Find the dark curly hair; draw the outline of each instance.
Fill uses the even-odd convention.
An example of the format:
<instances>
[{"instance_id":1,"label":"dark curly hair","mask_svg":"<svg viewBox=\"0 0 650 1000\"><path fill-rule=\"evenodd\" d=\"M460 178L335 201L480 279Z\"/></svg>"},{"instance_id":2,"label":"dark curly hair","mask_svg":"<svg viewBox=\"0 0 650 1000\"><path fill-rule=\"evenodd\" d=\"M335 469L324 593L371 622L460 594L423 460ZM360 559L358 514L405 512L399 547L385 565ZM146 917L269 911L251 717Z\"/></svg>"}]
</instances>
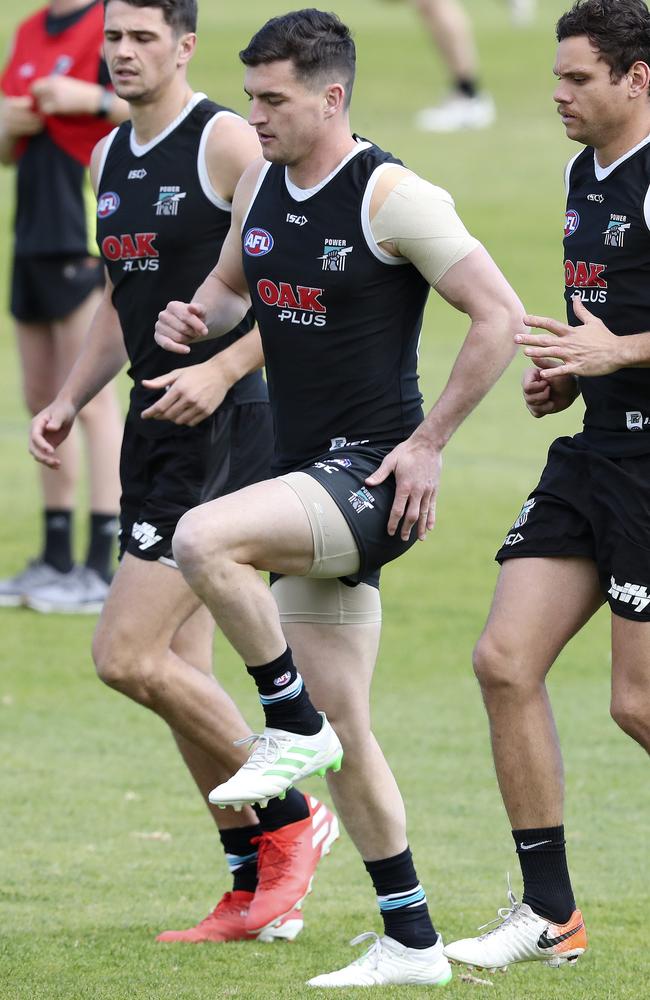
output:
<instances>
[{"instance_id":1,"label":"dark curly hair","mask_svg":"<svg viewBox=\"0 0 650 1000\"><path fill-rule=\"evenodd\" d=\"M636 61L641 61L650 64L650 12L644 0L578 0L569 11L560 17L556 26L556 35L559 43L565 38L585 35L599 52L604 62L609 64L612 80L619 81Z\"/></svg>"},{"instance_id":2,"label":"dark curly hair","mask_svg":"<svg viewBox=\"0 0 650 1000\"><path fill-rule=\"evenodd\" d=\"M348 28L334 13L327 13L310 7L270 19L253 37L246 48L239 52L240 60L248 67L283 60L291 60L297 77L306 82L314 82L333 72L340 75L346 94L346 106L349 105L355 72L356 55L355 46Z\"/></svg>"},{"instance_id":3,"label":"dark curly hair","mask_svg":"<svg viewBox=\"0 0 650 1000\"><path fill-rule=\"evenodd\" d=\"M161 9L165 23L171 26L177 35L196 32L198 12L197 7L197 0L122 0L129 5L140 8L156 7ZM111 0L104 0L104 9L108 6Z\"/></svg>"}]
</instances>

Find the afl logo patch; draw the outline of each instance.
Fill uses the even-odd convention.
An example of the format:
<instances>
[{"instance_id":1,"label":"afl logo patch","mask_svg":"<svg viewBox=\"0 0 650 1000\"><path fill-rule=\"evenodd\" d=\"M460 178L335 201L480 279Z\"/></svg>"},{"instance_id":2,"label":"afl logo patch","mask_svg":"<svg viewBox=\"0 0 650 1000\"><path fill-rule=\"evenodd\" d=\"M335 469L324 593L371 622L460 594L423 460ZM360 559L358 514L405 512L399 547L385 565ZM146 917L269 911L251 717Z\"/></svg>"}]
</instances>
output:
<instances>
[{"instance_id":1,"label":"afl logo patch","mask_svg":"<svg viewBox=\"0 0 650 1000\"><path fill-rule=\"evenodd\" d=\"M291 672L287 672L274 679L273 684L277 687L281 687L287 684L291 677Z\"/></svg>"},{"instance_id":2,"label":"afl logo patch","mask_svg":"<svg viewBox=\"0 0 650 1000\"><path fill-rule=\"evenodd\" d=\"M579 226L580 218L578 212L572 209L566 212L564 230L564 237L566 238L574 234Z\"/></svg>"},{"instance_id":3,"label":"afl logo patch","mask_svg":"<svg viewBox=\"0 0 650 1000\"><path fill-rule=\"evenodd\" d=\"M100 219L103 219L115 213L119 207L120 203L120 196L115 192L104 192L100 197L98 201L97 214Z\"/></svg>"},{"instance_id":4,"label":"afl logo patch","mask_svg":"<svg viewBox=\"0 0 650 1000\"><path fill-rule=\"evenodd\" d=\"M244 249L247 255L256 257L265 255L272 250L274 243L273 238L269 232L261 228L251 228L246 233L244 237Z\"/></svg>"}]
</instances>

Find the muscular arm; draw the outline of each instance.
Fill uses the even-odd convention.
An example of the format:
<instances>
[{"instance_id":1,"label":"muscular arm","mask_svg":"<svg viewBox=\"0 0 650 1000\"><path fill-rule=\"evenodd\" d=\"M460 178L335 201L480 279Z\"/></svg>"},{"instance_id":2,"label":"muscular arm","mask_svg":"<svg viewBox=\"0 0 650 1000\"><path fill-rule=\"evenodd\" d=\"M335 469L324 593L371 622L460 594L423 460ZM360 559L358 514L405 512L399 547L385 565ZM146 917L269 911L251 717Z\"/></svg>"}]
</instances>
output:
<instances>
[{"instance_id":1,"label":"muscular arm","mask_svg":"<svg viewBox=\"0 0 650 1000\"><path fill-rule=\"evenodd\" d=\"M176 353L188 353L192 342L224 335L239 324L250 307L250 299L243 269L241 243L241 229L263 162L257 159L246 169L237 186L233 200L231 226L222 248L218 263L195 293L191 303L171 302L160 315L155 330L155 338L160 347Z\"/></svg>"},{"instance_id":2,"label":"muscular arm","mask_svg":"<svg viewBox=\"0 0 650 1000\"><path fill-rule=\"evenodd\" d=\"M108 121L118 125L129 117L128 103L100 84L76 79L65 75L52 75L35 80L31 89L38 111L45 115L84 115L95 116L103 109Z\"/></svg>"},{"instance_id":3,"label":"muscular arm","mask_svg":"<svg viewBox=\"0 0 650 1000\"><path fill-rule=\"evenodd\" d=\"M388 524L388 532L394 534L402 517L401 537L407 539L414 524L418 524L418 537L423 540L435 521L435 500L440 472L442 450L458 427L490 390L515 354L514 336L523 330L523 306L486 250L471 238L456 215L448 195L418 179L405 185L405 177L387 170L383 190L378 190L374 217L371 203L371 224L385 251L408 258L445 300L470 318L470 327L443 391L434 406L410 438L391 452L367 483L372 487L393 472L397 482L395 501ZM390 219L388 197L396 187L403 190L404 207ZM418 192L417 215L413 213L412 188Z\"/></svg>"},{"instance_id":4,"label":"muscular arm","mask_svg":"<svg viewBox=\"0 0 650 1000\"><path fill-rule=\"evenodd\" d=\"M153 379L143 380L143 385L150 389L167 389L163 396L141 414L143 419L169 420L181 425L195 426L214 412L222 402L227 392L244 376L263 367L264 359L259 332L256 327L224 350L205 362L176 370Z\"/></svg>"}]
</instances>

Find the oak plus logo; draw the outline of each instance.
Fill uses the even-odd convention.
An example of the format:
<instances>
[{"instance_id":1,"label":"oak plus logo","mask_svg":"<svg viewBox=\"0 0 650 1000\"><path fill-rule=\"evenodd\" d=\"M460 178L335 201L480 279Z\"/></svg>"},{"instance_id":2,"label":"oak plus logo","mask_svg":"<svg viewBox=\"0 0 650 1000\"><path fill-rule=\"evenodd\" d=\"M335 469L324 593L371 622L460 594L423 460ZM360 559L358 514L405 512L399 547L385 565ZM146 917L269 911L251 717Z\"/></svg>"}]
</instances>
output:
<instances>
[{"instance_id":1,"label":"oak plus logo","mask_svg":"<svg viewBox=\"0 0 650 1000\"><path fill-rule=\"evenodd\" d=\"M102 254L107 261L112 262L123 261L123 270L128 272L135 271L159 271L159 253L153 243L159 234L152 232L133 234L111 235L104 238L101 245Z\"/></svg>"},{"instance_id":2,"label":"oak plus logo","mask_svg":"<svg viewBox=\"0 0 650 1000\"><path fill-rule=\"evenodd\" d=\"M565 273L565 288L570 289L576 289L581 298L584 302L603 303L607 302L607 294L608 282L604 276L606 271L606 264L579 260L566 259L564 263Z\"/></svg>"},{"instance_id":3,"label":"oak plus logo","mask_svg":"<svg viewBox=\"0 0 650 1000\"><path fill-rule=\"evenodd\" d=\"M264 277L257 282L257 292L261 300L266 306L278 308L277 319L283 323L287 322L296 325L306 326L311 325L319 327L326 325L326 308L321 299L324 289L316 287L299 285L295 286L288 282L281 281L277 283Z\"/></svg>"},{"instance_id":4,"label":"oak plus logo","mask_svg":"<svg viewBox=\"0 0 650 1000\"><path fill-rule=\"evenodd\" d=\"M258 257L266 255L272 250L274 243L272 235L266 230L258 227L255 227L248 230L244 236L243 245L245 253L249 256L254 257Z\"/></svg>"}]
</instances>

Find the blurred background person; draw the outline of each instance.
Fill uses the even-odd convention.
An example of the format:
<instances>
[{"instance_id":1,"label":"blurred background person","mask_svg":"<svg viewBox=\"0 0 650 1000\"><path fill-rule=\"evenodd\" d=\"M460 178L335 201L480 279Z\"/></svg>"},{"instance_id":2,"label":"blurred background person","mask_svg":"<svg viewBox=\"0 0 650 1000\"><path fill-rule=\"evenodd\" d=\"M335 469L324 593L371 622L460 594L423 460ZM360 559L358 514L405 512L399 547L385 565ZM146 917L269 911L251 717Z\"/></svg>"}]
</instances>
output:
<instances>
[{"instance_id":1,"label":"blurred background person","mask_svg":"<svg viewBox=\"0 0 650 1000\"><path fill-rule=\"evenodd\" d=\"M412 0L445 64L451 82L450 91L440 104L421 110L416 117L416 126L424 131L449 132L464 129L480 129L492 126L496 116L494 102L491 96L481 89L479 78L479 59L473 29L469 15L460 0ZM536 10L536 0L507 0L513 22L521 27L531 22Z\"/></svg>"},{"instance_id":2,"label":"blurred background person","mask_svg":"<svg viewBox=\"0 0 650 1000\"><path fill-rule=\"evenodd\" d=\"M55 396L74 361L101 296L103 269L98 258L89 255L85 203L86 170L94 144L127 116L127 105L108 88L109 78L102 56L103 8L101 0L54 0L19 25L0 82L0 161L16 166L16 196L11 304L22 372L24 397L28 410L34 415ZM114 388L109 386L80 413L88 454L90 519L85 564L76 567L73 558L73 519L79 463L76 441L70 438L58 449L63 462L59 471L40 468L44 539L40 555L15 576L0 581L0 605L12 606L31 602L41 586L48 586L49 601L42 611L93 612L100 608L108 588L119 498L118 466L122 424Z\"/></svg>"}]
</instances>

